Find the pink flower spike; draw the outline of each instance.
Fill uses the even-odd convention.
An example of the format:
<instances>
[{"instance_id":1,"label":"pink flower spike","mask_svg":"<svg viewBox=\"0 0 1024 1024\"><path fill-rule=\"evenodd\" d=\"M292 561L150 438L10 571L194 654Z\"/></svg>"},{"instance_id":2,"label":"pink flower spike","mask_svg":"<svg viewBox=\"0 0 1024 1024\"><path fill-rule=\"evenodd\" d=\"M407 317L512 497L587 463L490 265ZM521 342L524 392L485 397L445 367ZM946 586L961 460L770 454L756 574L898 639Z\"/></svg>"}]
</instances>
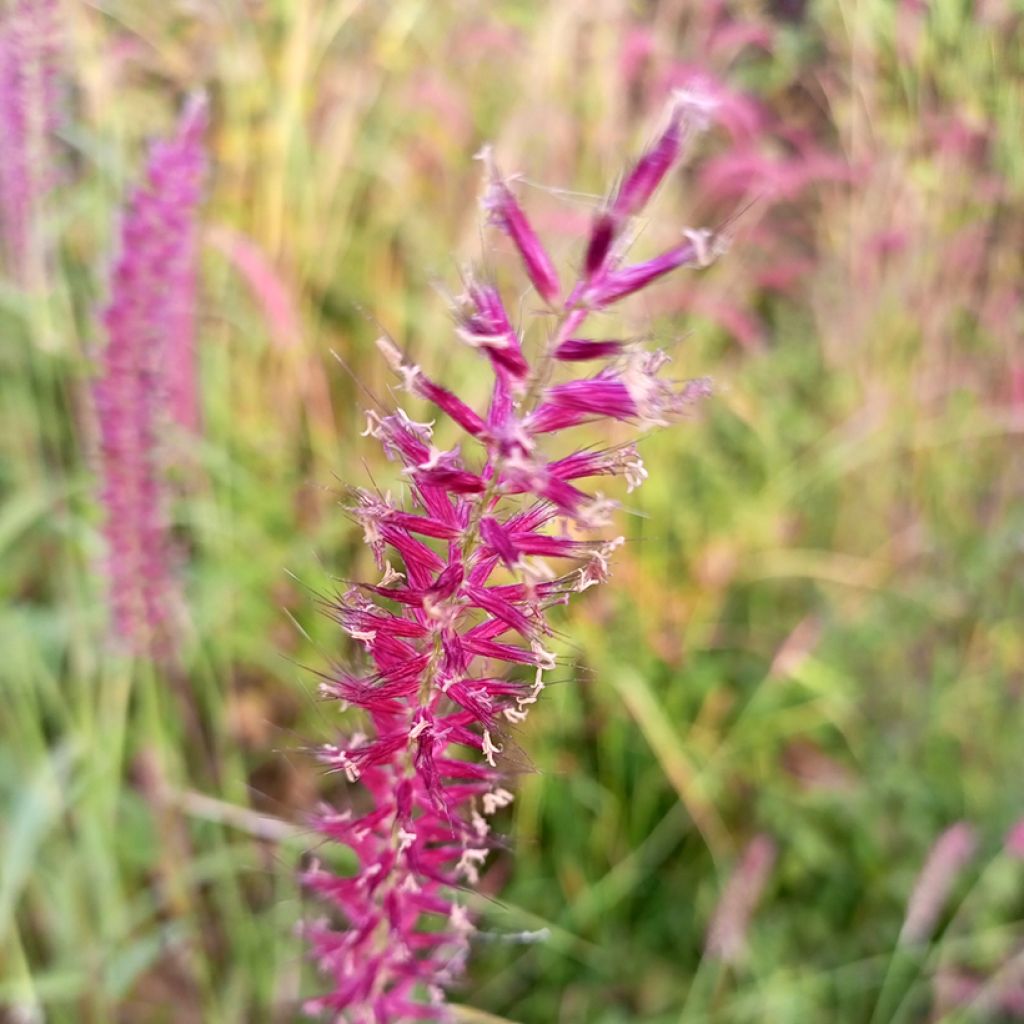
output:
<instances>
[{"instance_id":1,"label":"pink flower spike","mask_svg":"<svg viewBox=\"0 0 1024 1024\"><path fill-rule=\"evenodd\" d=\"M618 375L608 373L585 379L569 381L548 389L545 393L545 401L527 423L529 431L533 434L551 433L569 428L595 417L609 417L621 420L634 419L638 413L638 407L625 383Z\"/></svg>"},{"instance_id":2,"label":"pink flower spike","mask_svg":"<svg viewBox=\"0 0 1024 1024\"><path fill-rule=\"evenodd\" d=\"M47 198L59 178L55 171L55 137L63 119L62 34L57 0L14 0L0 20L0 137L4 154L0 160L0 245L10 277L25 285L34 284L42 258L37 239L37 224Z\"/></svg>"},{"instance_id":3,"label":"pink flower spike","mask_svg":"<svg viewBox=\"0 0 1024 1024\"><path fill-rule=\"evenodd\" d=\"M359 582L324 606L362 663L328 673L320 694L359 708L361 728L320 748L320 761L362 791L354 801L364 814L323 809L315 824L326 839L349 846L359 864L355 873L340 878L314 865L302 879L333 916L303 926L311 956L327 979L328 993L306 1002L307 1011L349 1024L395 1024L406 1021L452 1022L445 996L464 971L474 925L460 892L478 884L493 846L490 817L512 801L502 760L506 730L522 723L537 703L558 657L545 646L553 631L548 611L610 578L612 555L623 539L572 533L609 527L615 503L574 483L599 476L622 476L631 490L647 476L632 442L552 456L545 451L556 432L587 422L612 418L646 427L667 422L708 389L704 382L677 382L659 376L668 357L618 340L587 340L588 320L601 303L639 289L677 264L699 261L699 239L681 256L622 270L610 263L616 225L591 244L592 275L580 276L562 310L553 307L559 292L556 273L507 186L490 164L491 187L484 205L521 250L527 277L551 305L536 370L531 367L496 286L469 277L456 309L456 332L488 358L479 367L492 375L486 417L411 364L386 337L377 346L408 392L424 398L464 430L479 450L464 462L458 448L438 450L431 423L416 422L400 409L388 415L368 411L365 435L376 439L410 484L406 504L360 489L350 510L381 574L378 582ZM671 132L627 179L623 210L647 199L671 162ZM577 363L602 357L611 361L600 373L577 379Z\"/></svg>"},{"instance_id":4,"label":"pink flower spike","mask_svg":"<svg viewBox=\"0 0 1024 1024\"><path fill-rule=\"evenodd\" d=\"M498 171L490 146L485 146L478 155L485 165L489 180L488 188L483 200L484 209L489 213L491 222L511 237L519 252L529 277L538 293L548 304L554 304L560 291L558 276L551 260L507 184Z\"/></svg>"},{"instance_id":5,"label":"pink flower spike","mask_svg":"<svg viewBox=\"0 0 1024 1024\"><path fill-rule=\"evenodd\" d=\"M420 395L432 403L472 436L478 437L486 432L486 425L480 416L451 392L435 383L423 373L420 367L407 361L395 343L389 337L381 336L376 342L378 348L385 357L391 368L402 377L403 386L409 391Z\"/></svg>"},{"instance_id":6,"label":"pink flower spike","mask_svg":"<svg viewBox=\"0 0 1024 1024\"><path fill-rule=\"evenodd\" d=\"M1007 854L1016 859L1020 860L1024 860L1024 818L1015 824L1008 832L1005 841L1004 848Z\"/></svg>"},{"instance_id":7,"label":"pink flower spike","mask_svg":"<svg viewBox=\"0 0 1024 1024\"><path fill-rule=\"evenodd\" d=\"M109 302L101 317L108 339L100 357L100 374L94 386L94 399L100 431L111 607L115 632L138 654L157 655L166 646L171 598L174 589L170 565L159 440L169 420L176 419L184 426L195 426L198 419L194 340L198 210L206 164L202 138L206 122L206 103L196 99L185 108L175 137L153 145L143 181L129 197L121 226L120 251L111 273Z\"/></svg>"},{"instance_id":8,"label":"pink flower spike","mask_svg":"<svg viewBox=\"0 0 1024 1024\"><path fill-rule=\"evenodd\" d=\"M567 381L544 390L542 405L526 420L525 427L531 435L555 432L598 418L608 417L620 420L636 421L645 426L664 425L673 417L680 415L693 400L707 392L707 382L691 381L677 387L659 375L668 358L663 352L647 352L639 348L628 352L624 366L620 369L605 369L593 377Z\"/></svg>"},{"instance_id":9,"label":"pink flower spike","mask_svg":"<svg viewBox=\"0 0 1024 1024\"><path fill-rule=\"evenodd\" d=\"M928 940L931 936L955 883L973 858L977 847L975 830L967 822L958 822L944 831L934 843L911 892L899 938L900 944L913 944Z\"/></svg>"},{"instance_id":10,"label":"pink flower spike","mask_svg":"<svg viewBox=\"0 0 1024 1024\"><path fill-rule=\"evenodd\" d=\"M705 946L707 955L728 964L736 964L745 954L751 921L774 866L777 852L775 843L769 836L761 834L752 839L745 849L736 868L726 884L709 926Z\"/></svg>"},{"instance_id":11,"label":"pink flower spike","mask_svg":"<svg viewBox=\"0 0 1024 1024\"><path fill-rule=\"evenodd\" d=\"M418 483L440 488L454 494L462 495L480 493L486 489L486 482L479 476L470 472L449 466L439 465L415 470L415 478Z\"/></svg>"},{"instance_id":12,"label":"pink flower spike","mask_svg":"<svg viewBox=\"0 0 1024 1024\"><path fill-rule=\"evenodd\" d=\"M171 142L154 146L156 158L166 161L165 169L154 168L154 179L166 189L165 202L169 211L168 228L177 232L177 245L170 251L164 268L166 329L170 340L167 353L167 383L171 416L182 429L195 433L200 427L199 391L196 366L197 292L199 242L197 209L206 175L206 160L203 140L209 123L208 103L204 95L196 94L189 99L182 114L177 135Z\"/></svg>"},{"instance_id":13,"label":"pink flower spike","mask_svg":"<svg viewBox=\"0 0 1024 1024\"><path fill-rule=\"evenodd\" d=\"M509 568L513 566L518 562L519 551L516 547L507 529L495 518L488 516L481 519L481 535L484 540Z\"/></svg>"},{"instance_id":14,"label":"pink flower spike","mask_svg":"<svg viewBox=\"0 0 1024 1024\"><path fill-rule=\"evenodd\" d=\"M640 486L646 480L648 475L635 444L629 444L619 448L601 451L576 453L550 464L548 469L551 474L563 480L568 480L606 475L621 475L625 477L630 491Z\"/></svg>"}]
</instances>

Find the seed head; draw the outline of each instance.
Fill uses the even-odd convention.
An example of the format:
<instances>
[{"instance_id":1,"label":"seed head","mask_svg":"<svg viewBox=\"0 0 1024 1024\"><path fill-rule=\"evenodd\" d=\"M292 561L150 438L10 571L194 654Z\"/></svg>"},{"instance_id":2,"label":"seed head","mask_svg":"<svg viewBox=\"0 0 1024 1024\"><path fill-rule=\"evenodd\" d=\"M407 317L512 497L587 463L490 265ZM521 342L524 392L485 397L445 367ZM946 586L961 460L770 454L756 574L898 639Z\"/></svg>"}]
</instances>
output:
<instances>
[{"instance_id":1,"label":"seed head","mask_svg":"<svg viewBox=\"0 0 1024 1024\"><path fill-rule=\"evenodd\" d=\"M616 420L643 429L671 422L708 390L705 382L672 381L663 375L668 356L625 341L588 340L582 332L593 312L640 290L679 265L704 266L706 253L694 238L650 266L615 268L606 260L578 280L569 299L561 303L558 273L487 149L487 210L493 223L513 239L533 286L555 315L547 338L532 358L495 285L470 275L454 309L456 334L484 357L480 369L492 375L488 409L479 412L429 376L386 337L377 345L405 391L429 402L463 432L463 445L440 450L431 424L417 422L404 412L368 413L367 431L401 467L411 497L401 506L389 496L358 491L351 509L384 577L327 602L327 609L365 657L321 687L325 697L362 709L369 735L350 735L319 749L322 764L368 794L370 808L360 816L325 809L315 824L324 837L350 846L359 862L356 874L341 878L315 864L304 880L333 910L336 919L306 923L304 930L316 962L328 978L329 990L306 1007L352 1024L450 1019L444 997L463 971L474 924L461 890L480 883L495 840L489 818L513 801L505 766L514 742L512 732L535 707L558 660L550 642L549 610L610 577L612 553L623 541L594 534L611 521L615 503L580 485L595 477L622 477L630 490L648 475L632 442L553 457L547 453L553 436L585 424ZM617 222L638 211L677 158L687 121L684 109L675 104L667 131L628 177L609 209ZM604 364L589 376L553 378L583 362Z\"/></svg>"}]
</instances>

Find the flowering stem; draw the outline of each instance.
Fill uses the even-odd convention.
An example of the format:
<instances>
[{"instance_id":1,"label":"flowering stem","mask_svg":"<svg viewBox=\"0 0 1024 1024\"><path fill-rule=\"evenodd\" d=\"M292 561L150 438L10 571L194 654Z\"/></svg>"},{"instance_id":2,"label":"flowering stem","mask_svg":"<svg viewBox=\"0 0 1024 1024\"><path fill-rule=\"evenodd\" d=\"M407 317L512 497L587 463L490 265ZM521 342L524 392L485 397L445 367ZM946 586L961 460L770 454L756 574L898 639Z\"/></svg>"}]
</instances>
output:
<instances>
[{"instance_id":1,"label":"flowering stem","mask_svg":"<svg viewBox=\"0 0 1024 1024\"><path fill-rule=\"evenodd\" d=\"M444 994L463 969L472 922L457 896L464 882L476 883L490 846L488 816L512 801L497 764L496 730L522 723L544 688L543 674L555 666L555 657L540 641L551 632L545 611L607 578L610 553L622 541L580 541L549 529L559 519L587 528L605 524L610 503L579 488L575 481L601 475L624 475L631 490L647 476L633 444L549 460L542 451L547 436L585 422L613 418L647 425L664 423L707 389L702 384L679 387L657 377L668 357L612 342L593 352L576 334L591 312L646 285L684 260L673 258L622 280L611 254L561 300L557 270L489 155L490 184L485 202L493 222L513 239L531 281L555 318L532 367L496 288L470 279L457 309L458 335L488 358L494 376L490 406L485 417L405 360L396 345L384 338L377 345L408 391L428 399L485 450L484 468L477 473L465 464L458 447L442 452L432 444L432 425L415 423L401 411L387 417L368 412L368 433L405 466L413 501L409 508L392 505L391 498L360 491L354 511L383 574L380 584L361 583L329 606L331 614L366 650L374 666L368 675L345 672L323 687L324 694L363 708L375 735L321 748L321 761L368 790L373 808L361 817L325 810L317 825L326 836L351 846L360 864L356 876L340 879L314 864L305 881L341 911L349 926L339 930L326 921L308 923L305 930L321 969L334 978L334 990L308 1003L310 1013L330 1012L351 1024L394 1024L411 1020L451 1021ZM616 208L620 222L635 213L675 157L672 139L639 164L631 185L629 210ZM552 384L556 366L600 356L612 360L595 375ZM534 683L495 675L494 662L532 668ZM542 559L572 559L576 567L557 576ZM503 565L515 583L491 583L491 575ZM405 572L396 572L383 556L390 548L401 560ZM482 761L464 760L452 748L477 749ZM422 930L421 921L441 916L446 924ZM443 555L419 538L447 542Z\"/></svg>"}]
</instances>

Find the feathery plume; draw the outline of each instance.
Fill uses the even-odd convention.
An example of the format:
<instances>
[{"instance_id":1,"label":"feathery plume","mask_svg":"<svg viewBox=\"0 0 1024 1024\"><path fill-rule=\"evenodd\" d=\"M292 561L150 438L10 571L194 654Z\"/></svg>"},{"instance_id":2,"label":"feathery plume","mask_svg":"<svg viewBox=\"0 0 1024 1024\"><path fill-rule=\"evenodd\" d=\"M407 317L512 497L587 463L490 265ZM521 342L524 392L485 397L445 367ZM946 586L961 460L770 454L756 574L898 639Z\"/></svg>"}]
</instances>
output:
<instances>
[{"instance_id":1,"label":"feathery plume","mask_svg":"<svg viewBox=\"0 0 1024 1024\"><path fill-rule=\"evenodd\" d=\"M197 213L205 169L203 139L207 118L205 101L197 98L188 103L173 138L153 145L142 182L130 196L121 223L119 252L111 274L109 303L101 315L107 337L94 394L101 438L109 582L115 632L138 653L154 654L166 638L169 597L173 590L168 556L159 443L160 434L170 418L191 427L197 419L194 355Z\"/></svg>"},{"instance_id":2,"label":"feathery plume","mask_svg":"<svg viewBox=\"0 0 1024 1024\"><path fill-rule=\"evenodd\" d=\"M52 139L61 121L61 107L59 63L61 50L56 0L17 0L0 23L0 164L0 234L9 275L22 284L29 284L36 258L34 228L41 205L54 182Z\"/></svg>"},{"instance_id":3,"label":"feathery plume","mask_svg":"<svg viewBox=\"0 0 1024 1024\"><path fill-rule=\"evenodd\" d=\"M494 224L513 238L531 283L553 309L552 327L539 353L531 358L496 286L470 277L455 309L457 335L482 354L493 378L489 406L479 412L428 376L385 337L378 348L407 392L427 400L461 429L468 452L436 447L432 423L417 422L400 408L389 415L369 411L366 430L402 468L412 500L404 507L389 495L357 490L351 508L382 575L378 582L358 583L327 604L328 612L366 653L366 668L339 671L322 686L322 695L362 710L367 730L319 749L321 763L364 789L370 807L362 814L325 808L315 823L325 838L350 846L359 862L355 874L342 878L315 862L303 879L342 919L306 922L303 930L318 966L329 980L329 992L308 1001L307 1011L351 1024L449 1021L445 995L462 974L474 925L460 891L477 884L494 841L490 818L513 800L500 761L511 730L524 721L540 697L557 658L549 648L549 610L608 578L612 554L623 538L577 538L609 524L614 503L579 486L586 478L621 476L632 490L647 474L632 443L553 458L546 453L550 436L586 423L622 421L641 429L670 422L709 390L706 381L672 381L662 374L669 357L621 341L590 341L580 334L595 311L644 287L677 265L704 265L698 245L624 278L609 260L607 276L581 280L563 303L555 267L486 150L489 183L483 206ZM639 163L610 207L621 218L638 212L679 154L672 137ZM605 361L593 376L553 379L580 361ZM675 108L670 132L685 133L685 112Z\"/></svg>"}]
</instances>

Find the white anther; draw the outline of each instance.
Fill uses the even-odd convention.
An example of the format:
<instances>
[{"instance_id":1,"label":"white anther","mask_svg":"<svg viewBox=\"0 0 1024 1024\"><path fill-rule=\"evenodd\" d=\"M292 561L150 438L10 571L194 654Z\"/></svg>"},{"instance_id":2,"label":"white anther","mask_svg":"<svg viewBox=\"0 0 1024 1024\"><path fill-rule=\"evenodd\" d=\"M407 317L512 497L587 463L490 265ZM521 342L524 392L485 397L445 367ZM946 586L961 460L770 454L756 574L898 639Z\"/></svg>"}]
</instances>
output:
<instances>
[{"instance_id":1,"label":"white anther","mask_svg":"<svg viewBox=\"0 0 1024 1024\"><path fill-rule=\"evenodd\" d=\"M435 421L422 422L413 420L402 407L398 407L395 414L402 421L403 425L422 438L428 440L433 434L433 430Z\"/></svg>"},{"instance_id":2,"label":"white anther","mask_svg":"<svg viewBox=\"0 0 1024 1024\"><path fill-rule=\"evenodd\" d=\"M430 444L428 459L415 467L420 471L428 471L436 468L439 464L442 457L447 453L439 449Z\"/></svg>"},{"instance_id":3,"label":"white anther","mask_svg":"<svg viewBox=\"0 0 1024 1024\"><path fill-rule=\"evenodd\" d=\"M710 266L714 261L717 255L713 241L713 233L707 229L687 229L682 233L690 241L694 248L698 264L702 269Z\"/></svg>"},{"instance_id":4,"label":"white anther","mask_svg":"<svg viewBox=\"0 0 1024 1024\"><path fill-rule=\"evenodd\" d=\"M538 659L538 669L542 671L549 671L554 669L557 663L555 654L545 649L537 640L531 642L531 650Z\"/></svg>"},{"instance_id":5,"label":"white anther","mask_svg":"<svg viewBox=\"0 0 1024 1024\"><path fill-rule=\"evenodd\" d=\"M466 908L457 903L452 905L449 920L449 924L452 931L459 934L466 934L470 933L474 930L474 926Z\"/></svg>"},{"instance_id":6,"label":"white anther","mask_svg":"<svg viewBox=\"0 0 1024 1024\"><path fill-rule=\"evenodd\" d=\"M375 411L369 410L365 410L366 422L366 429L359 435L365 437L369 436L379 439L381 436L382 424L381 417Z\"/></svg>"},{"instance_id":7,"label":"white anther","mask_svg":"<svg viewBox=\"0 0 1024 1024\"><path fill-rule=\"evenodd\" d=\"M478 838L482 840L486 837L490 830L490 826L482 816L474 809L472 812L471 819L473 826Z\"/></svg>"},{"instance_id":8,"label":"white anther","mask_svg":"<svg viewBox=\"0 0 1024 1024\"><path fill-rule=\"evenodd\" d=\"M402 377L403 387L410 392L414 389L415 381L421 372L419 367L406 362L397 346L389 338L381 336L375 342L391 369Z\"/></svg>"},{"instance_id":9,"label":"white anther","mask_svg":"<svg viewBox=\"0 0 1024 1024\"><path fill-rule=\"evenodd\" d=\"M499 788L491 792L485 793L482 798L483 808L486 815L494 814L497 810L505 807L512 803L514 799L514 795L506 789Z\"/></svg>"},{"instance_id":10,"label":"white anther","mask_svg":"<svg viewBox=\"0 0 1024 1024\"><path fill-rule=\"evenodd\" d=\"M482 750L484 759L490 767L495 768L495 755L502 753L503 748L495 744L488 731L484 728L483 733L483 742L480 749Z\"/></svg>"},{"instance_id":11,"label":"white anther","mask_svg":"<svg viewBox=\"0 0 1024 1024\"><path fill-rule=\"evenodd\" d=\"M378 586L385 587L393 583L404 581L406 577L404 573L394 569L389 561L385 561L385 565L383 574Z\"/></svg>"},{"instance_id":12,"label":"white anther","mask_svg":"<svg viewBox=\"0 0 1024 1024\"><path fill-rule=\"evenodd\" d=\"M495 350L503 350L509 348L511 343L508 336L504 334L489 334L485 335L462 328L458 328L456 332L461 339L473 348L487 348Z\"/></svg>"},{"instance_id":13,"label":"white anther","mask_svg":"<svg viewBox=\"0 0 1024 1024\"><path fill-rule=\"evenodd\" d=\"M633 449L625 452L622 458L622 466L627 484L627 491L630 492L639 487L647 480L649 475L639 454Z\"/></svg>"},{"instance_id":14,"label":"white anther","mask_svg":"<svg viewBox=\"0 0 1024 1024\"><path fill-rule=\"evenodd\" d=\"M361 771L358 765L351 760L345 752L338 751L335 759L339 768L343 771L347 779L351 783L355 783L359 781L361 775Z\"/></svg>"}]
</instances>

